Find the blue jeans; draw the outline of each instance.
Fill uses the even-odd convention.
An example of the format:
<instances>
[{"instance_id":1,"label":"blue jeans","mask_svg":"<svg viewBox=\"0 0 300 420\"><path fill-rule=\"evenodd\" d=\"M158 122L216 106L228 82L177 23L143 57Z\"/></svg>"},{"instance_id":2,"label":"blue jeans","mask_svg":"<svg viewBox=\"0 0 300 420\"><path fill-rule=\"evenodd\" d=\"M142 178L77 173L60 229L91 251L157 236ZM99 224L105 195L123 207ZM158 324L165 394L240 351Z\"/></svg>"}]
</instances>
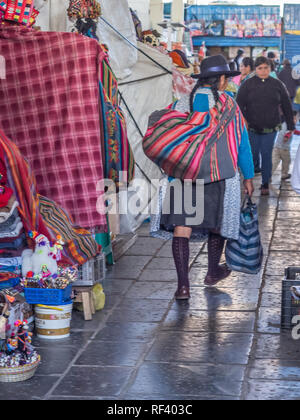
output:
<instances>
[{"instance_id":1,"label":"blue jeans","mask_svg":"<svg viewBox=\"0 0 300 420\"><path fill-rule=\"evenodd\" d=\"M261 168L262 172L262 185L269 184L272 176L272 155L277 132L266 134L261 134L255 133L250 131L249 134L253 157L254 164L259 161L261 154L262 166Z\"/></svg>"}]
</instances>

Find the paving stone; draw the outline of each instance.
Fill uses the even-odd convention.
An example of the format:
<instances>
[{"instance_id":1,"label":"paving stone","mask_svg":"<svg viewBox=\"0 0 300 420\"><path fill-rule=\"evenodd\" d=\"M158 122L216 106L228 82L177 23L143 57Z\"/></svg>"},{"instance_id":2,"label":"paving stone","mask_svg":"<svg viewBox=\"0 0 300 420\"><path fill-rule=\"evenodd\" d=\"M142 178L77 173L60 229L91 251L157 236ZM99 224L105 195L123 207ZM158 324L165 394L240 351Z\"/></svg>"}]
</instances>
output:
<instances>
[{"instance_id":1,"label":"paving stone","mask_svg":"<svg viewBox=\"0 0 300 420\"><path fill-rule=\"evenodd\" d=\"M133 246L127 251L125 255L128 256L151 256L153 257L163 245L165 241L159 239L148 237L149 238L142 237L144 238L138 238Z\"/></svg>"},{"instance_id":2,"label":"paving stone","mask_svg":"<svg viewBox=\"0 0 300 420\"><path fill-rule=\"evenodd\" d=\"M160 322L166 312L169 305L169 300L140 299L124 299L122 303L116 308L107 321L110 322Z\"/></svg>"},{"instance_id":3,"label":"paving stone","mask_svg":"<svg viewBox=\"0 0 300 420\"><path fill-rule=\"evenodd\" d=\"M40 376L38 373L40 368L39 367L34 377L29 380L23 382L13 383L2 383L1 386L0 400L8 401L11 400L40 400L50 391L52 387L58 380L60 376L52 376L48 375L44 376Z\"/></svg>"},{"instance_id":4,"label":"paving stone","mask_svg":"<svg viewBox=\"0 0 300 420\"><path fill-rule=\"evenodd\" d=\"M127 256L125 255L119 259L117 263L117 267L120 269L128 269L128 267L135 267L133 266L145 268L144 267L153 259L153 252L151 255L145 256L133 255L135 256Z\"/></svg>"},{"instance_id":5,"label":"paving stone","mask_svg":"<svg viewBox=\"0 0 300 420\"><path fill-rule=\"evenodd\" d=\"M245 333L254 331L255 317L255 313L249 312L228 312L224 311L214 312L210 312L197 310L193 310L189 308L182 308L182 310L171 310L168 315L162 326L162 330L183 331L206 332L226 332Z\"/></svg>"},{"instance_id":6,"label":"paving stone","mask_svg":"<svg viewBox=\"0 0 300 420\"><path fill-rule=\"evenodd\" d=\"M144 341L149 341L153 339L159 325L156 323L147 322L149 323L135 322L117 322L115 323L107 322L104 326L98 333L95 337L95 340L110 341L116 341L120 343L127 340Z\"/></svg>"},{"instance_id":7,"label":"paving stone","mask_svg":"<svg viewBox=\"0 0 300 420\"><path fill-rule=\"evenodd\" d=\"M120 279L130 280L128 279L136 280L141 274L143 270L143 267L139 266L134 266L120 267L119 265L115 265L115 266L109 268L106 275L107 279L117 279L122 280Z\"/></svg>"},{"instance_id":8,"label":"paving stone","mask_svg":"<svg viewBox=\"0 0 300 420\"><path fill-rule=\"evenodd\" d=\"M212 397L221 396L239 396L241 392L241 387L244 374L244 367L231 365L232 366L205 364L189 365L185 363L179 365L175 364L160 364L144 363L140 368L134 383L129 391L132 395L136 394L143 395L152 395L154 400L163 395L175 396L179 395L208 396Z\"/></svg>"},{"instance_id":9,"label":"paving stone","mask_svg":"<svg viewBox=\"0 0 300 420\"><path fill-rule=\"evenodd\" d=\"M289 189L282 189L280 194L282 198L289 197L297 197L300 195L296 192L290 187Z\"/></svg>"},{"instance_id":10,"label":"paving stone","mask_svg":"<svg viewBox=\"0 0 300 420\"><path fill-rule=\"evenodd\" d=\"M250 368L249 378L252 379L274 380L295 381L299 381L300 373L300 360L295 361L274 359L266 359L264 360L254 360Z\"/></svg>"},{"instance_id":11,"label":"paving stone","mask_svg":"<svg viewBox=\"0 0 300 420\"><path fill-rule=\"evenodd\" d=\"M290 251L296 251L300 249L300 237L299 235L300 231L295 230L291 231L289 228L288 234L286 229L277 229L274 234L271 246L271 250L274 251L278 250L279 251L283 251L288 249Z\"/></svg>"},{"instance_id":12,"label":"paving stone","mask_svg":"<svg viewBox=\"0 0 300 420\"><path fill-rule=\"evenodd\" d=\"M299 341L293 339L291 332L285 332L277 335L273 334L261 334L256 338L255 357L257 359L280 359L294 361L300 361L300 350Z\"/></svg>"},{"instance_id":13,"label":"paving stone","mask_svg":"<svg viewBox=\"0 0 300 420\"><path fill-rule=\"evenodd\" d=\"M268 381L248 380L248 391L246 396L246 400L254 401L255 400L261 400L268 401L272 400L276 401L291 400L300 400L300 381Z\"/></svg>"},{"instance_id":14,"label":"paving stone","mask_svg":"<svg viewBox=\"0 0 300 420\"><path fill-rule=\"evenodd\" d=\"M253 289L258 289L261 287L262 279L262 271L256 275L252 275L240 273L233 272L230 276L220 283L219 284L223 289L227 288L232 289L232 288ZM206 287L204 284L204 280L207 273L207 267L203 267L197 268L193 266L190 272L190 282L192 287Z\"/></svg>"},{"instance_id":15,"label":"paving stone","mask_svg":"<svg viewBox=\"0 0 300 420\"><path fill-rule=\"evenodd\" d=\"M139 281L147 282L145 281L153 282L157 281L158 282L166 281L167 282L171 282L177 284L177 274L176 269L171 270L153 269L144 269L139 279Z\"/></svg>"},{"instance_id":16,"label":"paving stone","mask_svg":"<svg viewBox=\"0 0 300 420\"><path fill-rule=\"evenodd\" d=\"M88 321L85 321L83 312L78 312L80 311L73 310L72 316L71 327L71 337L73 337L73 333L77 335L79 331L85 331L90 332L90 334L95 332L102 322L104 322L107 316L107 311L97 311L93 316L92 320Z\"/></svg>"},{"instance_id":17,"label":"paving stone","mask_svg":"<svg viewBox=\"0 0 300 420\"><path fill-rule=\"evenodd\" d=\"M32 342L33 346L39 348L47 348L51 345L52 347L57 349L58 352L61 347L75 347L80 348L90 339L92 335L92 331L88 330L75 329L71 329L70 337L63 339L55 340L51 340L39 338L34 334ZM82 320L84 315L81 314Z\"/></svg>"},{"instance_id":18,"label":"paving stone","mask_svg":"<svg viewBox=\"0 0 300 420\"><path fill-rule=\"evenodd\" d=\"M285 269L290 266L299 265L300 267L300 254L297 252L291 252L287 250L286 252L278 252L274 251L270 252L269 257L267 263L266 271L265 275L277 275L283 278Z\"/></svg>"},{"instance_id":19,"label":"paving stone","mask_svg":"<svg viewBox=\"0 0 300 420\"><path fill-rule=\"evenodd\" d=\"M257 325L257 331L263 333L269 333L280 334L281 332L281 308L279 307L276 307L272 308L260 308L259 313L259 315Z\"/></svg>"},{"instance_id":20,"label":"paving stone","mask_svg":"<svg viewBox=\"0 0 300 420\"><path fill-rule=\"evenodd\" d=\"M239 397L225 396L218 396L220 395L212 396L205 396L185 395L181 395L168 394L164 395L155 396L155 401L212 401L239 401L240 399ZM128 400L132 401L136 400L139 401L141 400L146 401L150 401L154 400L152 395L133 394L129 393L122 396L122 400Z\"/></svg>"},{"instance_id":21,"label":"paving stone","mask_svg":"<svg viewBox=\"0 0 300 420\"><path fill-rule=\"evenodd\" d=\"M172 241L167 241L159 251L158 255L156 256L163 258L172 258Z\"/></svg>"},{"instance_id":22,"label":"paving stone","mask_svg":"<svg viewBox=\"0 0 300 420\"><path fill-rule=\"evenodd\" d=\"M277 216L278 223L280 223L281 220L292 220L292 223L300 220L300 216L299 212L295 211L278 211Z\"/></svg>"},{"instance_id":23,"label":"paving stone","mask_svg":"<svg viewBox=\"0 0 300 420\"><path fill-rule=\"evenodd\" d=\"M189 302L184 301L182 302L174 301L172 308L179 306L183 307L187 306L192 309L215 311L220 311L224 310L231 311L255 311L257 307L259 295L259 289L242 289L204 288L206 289L198 288L191 288L191 298Z\"/></svg>"},{"instance_id":24,"label":"paving stone","mask_svg":"<svg viewBox=\"0 0 300 420\"><path fill-rule=\"evenodd\" d=\"M101 366L105 367L110 366L123 366L134 367L146 349L146 344L143 342L136 342L123 340L122 345L120 342L98 341L91 341L82 355L76 360L75 365L96 366Z\"/></svg>"},{"instance_id":25,"label":"paving stone","mask_svg":"<svg viewBox=\"0 0 300 420\"><path fill-rule=\"evenodd\" d=\"M150 223L146 222L147 223L143 223L140 228L138 228L136 232L139 236L139 237L143 237L144 236L149 237L150 227Z\"/></svg>"},{"instance_id":26,"label":"paving stone","mask_svg":"<svg viewBox=\"0 0 300 420\"><path fill-rule=\"evenodd\" d=\"M300 198L299 196L297 197L284 197L280 198L279 203L279 208L278 206L279 211L286 210L284 211L289 211L300 212Z\"/></svg>"},{"instance_id":27,"label":"paving stone","mask_svg":"<svg viewBox=\"0 0 300 420\"><path fill-rule=\"evenodd\" d=\"M64 373L68 369L70 364L75 359L78 352L78 347L63 346L63 345L48 340L47 347L42 348L38 348L38 351L41 356L42 363L41 363L39 368L36 374L43 375L60 375Z\"/></svg>"},{"instance_id":28,"label":"paving stone","mask_svg":"<svg viewBox=\"0 0 300 420\"><path fill-rule=\"evenodd\" d=\"M121 281L117 279L108 279L106 278L102 283L104 291L106 295L113 295L115 294L122 295L126 293L130 287L134 282L133 280L123 280Z\"/></svg>"},{"instance_id":29,"label":"paving stone","mask_svg":"<svg viewBox=\"0 0 300 420\"><path fill-rule=\"evenodd\" d=\"M253 338L252 334L222 333L215 332L211 333L173 332L170 331L159 333L153 346L146 359L148 361L162 362L203 363L238 364L247 364Z\"/></svg>"},{"instance_id":30,"label":"paving stone","mask_svg":"<svg viewBox=\"0 0 300 420\"><path fill-rule=\"evenodd\" d=\"M263 292L270 293L280 293L281 295L282 287L282 278L279 276L265 276L264 279L264 283Z\"/></svg>"},{"instance_id":31,"label":"paving stone","mask_svg":"<svg viewBox=\"0 0 300 420\"><path fill-rule=\"evenodd\" d=\"M162 282L152 282L154 283L147 282L143 282L139 281L134 284L127 293L126 296L127 298L146 299L155 299L172 300L174 296L176 289L176 285L172 283Z\"/></svg>"},{"instance_id":32,"label":"paving stone","mask_svg":"<svg viewBox=\"0 0 300 420\"><path fill-rule=\"evenodd\" d=\"M152 270L152 269L165 270L172 270L176 269L175 263L173 258L153 258L149 265L148 264L147 269Z\"/></svg>"},{"instance_id":33,"label":"paving stone","mask_svg":"<svg viewBox=\"0 0 300 420\"><path fill-rule=\"evenodd\" d=\"M77 366L71 368L67 375L62 380L52 393L52 396L64 396L69 395L81 397L87 397L118 396L129 379L132 372L131 368L125 367L101 367Z\"/></svg>"},{"instance_id":34,"label":"paving stone","mask_svg":"<svg viewBox=\"0 0 300 420\"><path fill-rule=\"evenodd\" d=\"M262 294L261 307L265 307L276 308L281 307L281 303L282 299L281 292L279 293L267 293L265 292Z\"/></svg>"}]
</instances>

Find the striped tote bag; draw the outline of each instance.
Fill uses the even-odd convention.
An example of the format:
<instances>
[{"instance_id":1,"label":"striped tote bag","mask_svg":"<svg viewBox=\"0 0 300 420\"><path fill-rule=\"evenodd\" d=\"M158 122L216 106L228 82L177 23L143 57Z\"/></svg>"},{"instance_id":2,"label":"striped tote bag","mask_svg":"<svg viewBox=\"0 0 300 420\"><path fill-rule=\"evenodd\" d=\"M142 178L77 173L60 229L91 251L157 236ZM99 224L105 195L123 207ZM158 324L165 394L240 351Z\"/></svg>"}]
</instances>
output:
<instances>
[{"instance_id":1,"label":"striped tote bag","mask_svg":"<svg viewBox=\"0 0 300 420\"><path fill-rule=\"evenodd\" d=\"M250 197L246 197L241 210L240 223L240 231L238 240L228 240L227 243L225 252L227 265L231 270L248 274L257 274L261 270L263 257L263 249L260 236L259 229L257 206L252 202Z\"/></svg>"}]
</instances>

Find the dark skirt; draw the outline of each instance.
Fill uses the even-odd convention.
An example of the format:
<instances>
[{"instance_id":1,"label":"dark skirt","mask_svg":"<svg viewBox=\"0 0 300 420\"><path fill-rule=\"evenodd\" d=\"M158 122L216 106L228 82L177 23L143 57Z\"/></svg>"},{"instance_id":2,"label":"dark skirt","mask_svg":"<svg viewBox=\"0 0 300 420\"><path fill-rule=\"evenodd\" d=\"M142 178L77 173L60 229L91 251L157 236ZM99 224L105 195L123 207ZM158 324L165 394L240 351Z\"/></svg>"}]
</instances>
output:
<instances>
[{"instance_id":1,"label":"dark skirt","mask_svg":"<svg viewBox=\"0 0 300 420\"><path fill-rule=\"evenodd\" d=\"M175 205L175 194L173 189L171 187L170 192L165 199L170 201L170 214L162 214L161 219L161 229L169 232L173 232L175 227L180 226L191 227L194 233L203 233L206 231L220 231L222 225L225 188L225 180L204 185L204 219L201 224L193 225L189 225L186 220L188 218L196 218L196 211L192 215L186 213L184 204L185 202L185 198L191 200L182 193L182 211L180 214L176 214ZM192 203L193 207L196 207L196 184L192 184Z\"/></svg>"}]
</instances>

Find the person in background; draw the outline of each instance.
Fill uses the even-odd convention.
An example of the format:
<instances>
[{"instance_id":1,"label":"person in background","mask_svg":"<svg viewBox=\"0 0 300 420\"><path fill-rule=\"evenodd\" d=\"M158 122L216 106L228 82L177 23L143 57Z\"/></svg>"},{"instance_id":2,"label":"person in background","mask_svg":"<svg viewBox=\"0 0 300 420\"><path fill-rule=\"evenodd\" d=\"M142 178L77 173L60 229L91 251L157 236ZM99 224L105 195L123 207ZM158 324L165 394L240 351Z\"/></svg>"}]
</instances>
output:
<instances>
[{"instance_id":1,"label":"person in background","mask_svg":"<svg viewBox=\"0 0 300 420\"><path fill-rule=\"evenodd\" d=\"M228 79L228 85L227 83L226 93L230 95L232 98L236 98L239 86L235 81L236 77L240 77L241 76L237 76ZM229 67L232 72L237 72L237 67L235 61L231 61L230 63L229 61Z\"/></svg>"},{"instance_id":2,"label":"person in background","mask_svg":"<svg viewBox=\"0 0 300 420\"><path fill-rule=\"evenodd\" d=\"M243 58L244 52L244 50L243 49L239 49L237 53L237 55L234 60L235 64L236 62L237 71L240 71L240 66Z\"/></svg>"},{"instance_id":3,"label":"person in background","mask_svg":"<svg viewBox=\"0 0 300 420\"><path fill-rule=\"evenodd\" d=\"M293 102L296 95L297 88L300 86L300 82L298 78L298 80L294 79L293 74L291 63L287 58L283 63L283 70L279 73L278 78L284 83L288 90L290 97L292 101Z\"/></svg>"},{"instance_id":4,"label":"person in background","mask_svg":"<svg viewBox=\"0 0 300 420\"><path fill-rule=\"evenodd\" d=\"M272 160L273 164L273 173L275 172L280 162L282 162L282 174L281 179L284 181L290 179L291 175L289 174L289 170L291 162L291 157L290 150L292 139L292 132L288 131L287 124L286 122L283 122L281 131L278 134L276 138L275 145L273 151L273 156ZM298 112L294 111L294 121L296 125L297 119L297 113Z\"/></svg>"},{"instance_id":5,"label":"person in background","mask_svg":"<svg viewBox=\"0 0 300 420\"><path fill-rule=\"evenodd\" d=\"M280 107L288 127L287 128L288 132L294 131L295 127L292 105L289 95L286 88L282 82L270 76L271 72L271 63L266 57L258 57L255 62L256 75L248 80L240 87L237 97L237 101L245 118L248 123L249 135L253 154L254 164L257 168L259 164L260 154L262 159L262 178L261 195L269 195L269 185L272 174L272 155L275 139L278 133L281 129L281 122Z\"/></svg>"},{"instance_id":6,"label":"person in background","mask_svg":"<svg viewBox=\"0 0 300 420\"><path fill-rule=\"evenodd\" d=\"M238 86L240 86L247 80L255 74L254 71L254 61L253 59L249 57L244 57L241 63L240 69L241 75L237 76L233 78L233 82Z\"/></svg>"},{"instance_id":7,"label":"person in background","mask_svg":"<svg viewBox=\"0 0 300 420\"><path fill-rule=\"evenodd\" d=\"M276 61L276 56L274 52L270 51L269 51L267 55L267 57L270 61L271 65L271 71L270 75L275 78L277 79L278 78L277 74L277 70L278 64Z\"/></svg>"}]
</instances>

